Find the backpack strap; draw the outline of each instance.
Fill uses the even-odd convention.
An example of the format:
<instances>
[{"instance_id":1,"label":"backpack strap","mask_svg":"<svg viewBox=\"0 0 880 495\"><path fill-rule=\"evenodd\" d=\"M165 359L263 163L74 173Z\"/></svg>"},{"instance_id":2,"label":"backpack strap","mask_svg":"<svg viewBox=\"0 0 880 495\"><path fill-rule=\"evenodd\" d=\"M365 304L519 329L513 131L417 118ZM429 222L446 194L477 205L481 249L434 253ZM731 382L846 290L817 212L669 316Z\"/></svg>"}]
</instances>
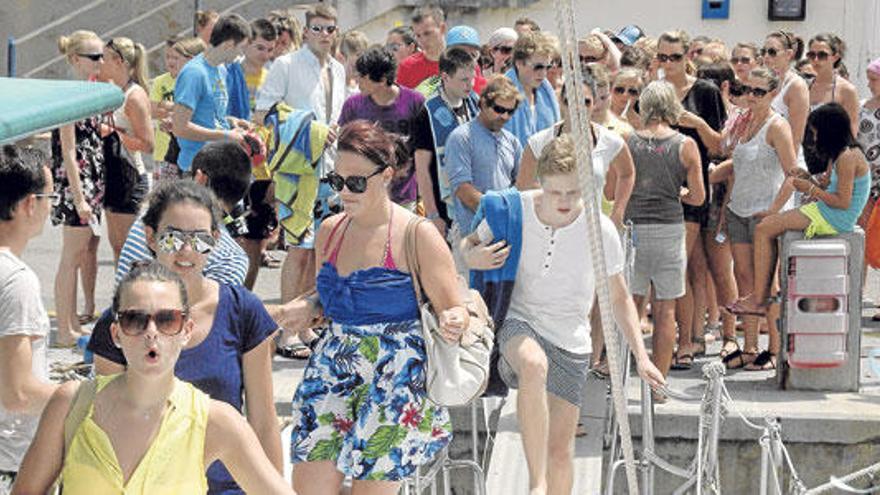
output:
<instances>
[{"instance_id":1,"label":"backpack strap","mask_svg":"<svg viewBox=\"0 0 880 495\"><path fill-rule=\"evenodd\" d=\"M419 271L417 241L417 228L424 220L423 218L416 216L409 221L406 228L404 237L406 261L413 283L417 301L420 305L424 298L419 279Z\"/></svg>"},{"instance_id":2,"label":"backpack strap","mask_svg":"<svg viewBox=\"0 0 880 495\"><path fill-rule=\"evenodd\" d=\"M93 379L83 382L76 392L73 399L64 422L64 446L65 456L68 451L73 438L80 425L86 417L93 402L97 391L97 380Z\"/></svg>"}]
</instances>

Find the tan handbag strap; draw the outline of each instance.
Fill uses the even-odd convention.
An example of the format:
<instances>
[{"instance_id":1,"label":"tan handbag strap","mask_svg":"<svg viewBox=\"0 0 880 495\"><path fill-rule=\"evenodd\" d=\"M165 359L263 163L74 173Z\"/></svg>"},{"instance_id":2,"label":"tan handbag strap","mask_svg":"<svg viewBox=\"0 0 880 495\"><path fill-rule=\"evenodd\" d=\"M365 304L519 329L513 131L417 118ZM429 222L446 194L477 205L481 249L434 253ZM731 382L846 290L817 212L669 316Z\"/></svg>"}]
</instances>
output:
<instances>
[{"instance_id":1,"label":"tan handbag strap","mask_svg":"<svg viewBox=\"0 0 880 495\"><path fill-rule=\"evenodd\" d=\"M412 279L417 300L420 304L423 300L423 294L419 279L419 269L417 243L417 227L425 220L420 217L414 217L408 222L405 233L405 253L410 274Z\"/></svg>"},{"instance_id":2,"label":"tan handbag strap","mask_svg":"<svg viewBox=\"0 0 880 495\"><path fill-rule=\"evenodd\" d=\"M88 380L81 383L75 394L64 423L64 448L66 453L78 428L87 415L97 392L97 380Z\"/></svg>"}]
</instances>

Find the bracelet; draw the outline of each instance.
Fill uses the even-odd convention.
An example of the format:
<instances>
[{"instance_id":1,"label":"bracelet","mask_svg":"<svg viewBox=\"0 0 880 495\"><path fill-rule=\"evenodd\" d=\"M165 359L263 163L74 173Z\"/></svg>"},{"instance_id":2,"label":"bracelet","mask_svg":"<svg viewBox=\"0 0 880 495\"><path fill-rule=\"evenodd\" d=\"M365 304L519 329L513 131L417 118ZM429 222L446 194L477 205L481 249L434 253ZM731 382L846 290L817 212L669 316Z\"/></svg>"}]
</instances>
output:
<instances>
[{"instance_id":1,"label":"bracelet","mask_svg":"<svg viewBox=\"0 0 880 495\"><path fill-rule=\"evenodd\" d=\"M430 213L426 214L426 218L429 220L434 220L440 218L439 212L435 212L437 211Z\"/></svg>"},{"instance_id":2,"label":"bracelet","mask_svg":"<svg viewBox=\"0 0 880 495\"><path fill-rule=\"evenodd\" d=\"M224 137L224 141L226 141L230 140L230 130L225 130L224 128L223 133Z\"/></svg>"},{"instance_id":3,"label":"bracelet","mask_svg":"<svg viewBox=\"0 0 880 495\"><path fill-rule=\"evenodd\" d=\"M815 184L811 184L811 186L807 193L809 196L813 196L813 191L815 188Z\"/></svg>"}]
</instances>

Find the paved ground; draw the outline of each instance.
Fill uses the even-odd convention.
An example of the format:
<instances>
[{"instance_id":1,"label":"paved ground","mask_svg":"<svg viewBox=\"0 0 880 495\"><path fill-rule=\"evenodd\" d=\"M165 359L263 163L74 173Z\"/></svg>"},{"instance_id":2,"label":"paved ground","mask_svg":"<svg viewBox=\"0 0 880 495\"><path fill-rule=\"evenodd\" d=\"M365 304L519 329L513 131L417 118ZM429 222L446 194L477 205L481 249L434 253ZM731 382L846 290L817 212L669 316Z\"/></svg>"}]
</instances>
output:
<instances>
[{"instance_id":1,"label":"paved ground","mask_svg":"<svg viewBox=\"0 0 880 495\"><path fill-rule=\"evenodd\" d=\"M504 473L492 468L487 475L490 493L518 493L528 480L515 421L515 396L511 396L502 411L497 442L493 454L494 468L505 466ZM738 372L731 377L730 391L742 409L754 417L765 414L769 408L793 411L804 410L797 406L815 398L811 395L780 400L767 372L750 373ZM602 467L600 449L604 404L585 413L584 420L591 434L578 440L576 446L578 458L577 493L597 493L595 482ZM47 225L41 236L31 241L23 258L38 273L42 286L42 293L47 309L54 315L53 282L61 248L61 230ZM301 377L305 362L276 358L273 367L276 403L280 416L285 417L290 415L290 400ZM875 376L867 364L867 354L880 346L880 326L869 321L874 309L865 309L863 323L862 374L868 395L880 395L880 377ZM112 253L106 240L102 238L99 250L99 269L96 296L98 309L107 308L111 299L113 287ZM260 273L255 292L267 302L277 302L280 269L264 269ZM698 392L702 382L696 366L691 372L676 373L671 376L671 385L678 390ZM688 406L672 402L657 408L657 421L694 414ZM73 363L82 359L78 351L54 349L50 351L50 360L62 363ZM876 273L869 273L866 299L880 302L880 281ZM829 413L852 410L859 397L846 396L835 404L829 404ZM637 409L638 391L631 386L629 395L631 412ZM870 413L880 417L880 409L875 400L861 401L873 407ZM672 420L663 422L671 428L688 428L684 422ZM604 382L597 382L593 386L596 397L604 394ZM507 467L512 465L521 466L512 477ZM698 359L697 365L713 358ZM637 420L633 426L635 432L639 430Z\"/></svg>"}]
</instances>

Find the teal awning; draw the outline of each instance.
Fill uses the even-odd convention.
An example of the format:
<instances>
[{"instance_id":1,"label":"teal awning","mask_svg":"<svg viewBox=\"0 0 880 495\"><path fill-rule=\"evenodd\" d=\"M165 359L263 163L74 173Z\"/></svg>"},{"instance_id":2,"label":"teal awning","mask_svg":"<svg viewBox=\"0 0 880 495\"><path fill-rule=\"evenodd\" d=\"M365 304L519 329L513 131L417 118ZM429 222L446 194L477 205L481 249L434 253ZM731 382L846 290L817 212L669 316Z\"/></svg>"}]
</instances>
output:
<instances>
[{"instance_id":1,"label":"teal awning","mask_svg":"<svg viewBox=\"0 0 880 495\"><path fill-rule=\"evenodd\" d=\"M114 110L123 104L124 98L122 91L113 84L78 81L13 78L0 78L0 144L5 144L94 115Z\"/></svg>"}]
</instances>

